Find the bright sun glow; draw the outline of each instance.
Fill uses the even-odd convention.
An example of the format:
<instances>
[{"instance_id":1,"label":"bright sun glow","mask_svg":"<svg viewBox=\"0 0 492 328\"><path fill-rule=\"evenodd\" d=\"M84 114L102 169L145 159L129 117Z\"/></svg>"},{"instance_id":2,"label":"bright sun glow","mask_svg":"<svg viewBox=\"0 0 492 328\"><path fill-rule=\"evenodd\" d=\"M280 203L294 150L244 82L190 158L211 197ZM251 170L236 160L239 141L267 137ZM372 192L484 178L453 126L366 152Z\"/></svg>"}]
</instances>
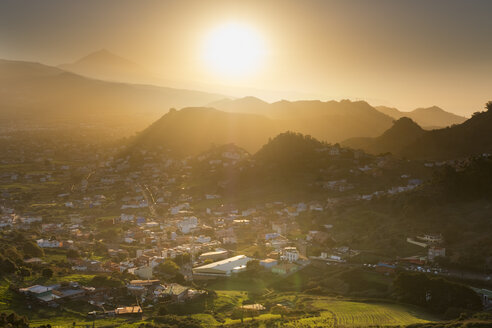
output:
<instances>
[{"instance_id":1,"label":"bright sun glow","mask_svg":"<svg viewBox=\"0 0 492 328\"><path fill-rule=\"evenodd\" d=\"M207 67L215 73L231 77L235 77L253 73L257 70L262 63L265 55L265 47L262 39L255 30L246 25L235 23L232 23L220 26L210 32L205 41L204 57Z\"/></svg>"}]
</instances>

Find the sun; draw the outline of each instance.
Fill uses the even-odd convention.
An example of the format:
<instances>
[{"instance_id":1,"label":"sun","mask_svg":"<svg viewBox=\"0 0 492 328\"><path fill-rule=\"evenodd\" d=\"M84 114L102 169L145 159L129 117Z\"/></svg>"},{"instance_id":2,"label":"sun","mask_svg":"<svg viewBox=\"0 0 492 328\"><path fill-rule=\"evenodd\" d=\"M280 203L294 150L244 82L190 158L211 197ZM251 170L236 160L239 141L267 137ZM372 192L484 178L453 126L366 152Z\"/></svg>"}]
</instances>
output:
<instances>
[{"instance_id":1,"label":"sun","mask_svg":"<svg viewBox=\"0 0 492 328\"><path fill-rule=\"evenodd\" d=\"M242 76L254 73L259 69L264 59L266 51L264 43L258 32L246 24L236 23L229 23L217 27L210 32L205 39L203 55L206 66L214 74L220 74L224 76L233 77Z\"/></svg>"}]
</instances>

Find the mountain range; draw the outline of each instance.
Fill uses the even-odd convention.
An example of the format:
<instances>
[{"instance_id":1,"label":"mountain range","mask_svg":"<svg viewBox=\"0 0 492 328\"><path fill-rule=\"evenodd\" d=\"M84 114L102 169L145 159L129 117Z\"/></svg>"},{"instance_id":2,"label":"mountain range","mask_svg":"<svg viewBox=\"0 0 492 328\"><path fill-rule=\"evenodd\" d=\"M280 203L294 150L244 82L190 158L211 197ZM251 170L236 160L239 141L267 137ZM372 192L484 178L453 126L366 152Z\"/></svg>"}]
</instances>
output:
<instances>
[{"instance_id":1,"label":"mountain range","mask_svg":"<svg viewBox=\"0 0 492 328\"><path fill-rule=\"evenodd\" d=\"M384 131L392 125L392 119L376 110L367 103L346 101L337 102L303 101L293 102L283 101L271 104L264 103L254 98L244 98L233 102L242 106L247 103L262 104L265 110L260 112L259 107L243 107L243 109L251 108L252 110L225 111L209 107L202 107L186 108L168 113L134 138L131 147L135 149L155 149L163 147L183 156L194 155L207 149L212 145L234 143L250 152L255 152L271 138L282 132L291 131L309 135L323 141L336 142L355 136L373 136ZM222 102L229 105L231 102Z\"/></svg>"},{"instance_id":2,"label":"mountain range","mask_svg":"<svg viewBox=\"0 0 492 328\"><path fill-rule=\"evenodd\" d=\"M374 107L379 111L395 119L399 119L403 117L407 117L410 118L425 129L431 129L447 127L456 124L463 123L467 118L446 111L436 106L425 108L418 108L409 112L404 112L392 107L380 106Z\"/></svg>"},{"instance_id":3,"label":"mountain range","mask_svg":"<svg viewBox=\"0 0 492 328\"><path fill-rule=\"evenodd\" d=\"M128 123L135 124L139 122L138 129L146 126L173 107L197 106L224 98L225 96L196 91L153 86L99 80L78 75L58 68L37 63L5 60L0 60L0 116L11 118L35 118L38 123L44 120L50 121L63 119L67 119L76 121L87 120L111 123L122 120Z\"/></svg>"},{"instance_id":4,"label":"mountain range","mask_svg":"<svg viewBox=\"0 0 492 328\"><path fill-rule=\"evenodd\" d=\"M353 102L349 100L323 102L318 100L308 101L279 101L270 104L252 96L238 99L217 101L209 105L220 110L235 113L246 113L263 115L277 121L284 131L290 130L310 135L318 139L330 142L339 142L351 137L360 136L377 136L383 132L391 126L393 119L377 110L364 101L357 101Z\"/></svg>"},{"instance_id":5,"label":"mountain range","mask_svg":"<svg viewBox=\"0 0 492 328\"><path fill-rule=\"evenodd\" d=\"M176 110L165 115L133 139L130 148L137 150L153 150L164 147L181 156L195 155L213 145L234 143L252 153L256 152L271 138L282 132L291 131L311 136L324 142L336 143L343 139L342 145L374 154L389 153L410 158L444 159L467 156L491 151L492 132L489 112L478 114L461 124L457 124L443 129L425 130L410 118L403 117L395 121L375 109L365 102L353 102L345 100L339 102L301 101L293 102L283 101L271 104L250 97L231 101L217 101L214 106L226 109L225 111L209 107L198 107Z\"/></svg>"},{"instance_id":6,"label":"mountain range","mask_svg":"<svg viewBox=\"0 0 492 328\"><path fill-rule=\"evenodd\" d=\"M136 64L103 50L85 57L73 64L56 67L30 62L0 60L0 118L35 118L36 122L65 120L98 122L104 124L130 124L128 135L147 126L144 131L131 140L131 147L138 149L167 148L184 156L196 154L207 149L214 144L219 145L233 143L254 153L271 138L284 131L292 131L308 135L325 142L339 143L373 153L389 152L411 158L452 157L489 151L490 140L488 112L477 115L465 122L466 118L449 113L437 107L421 108L408 113L387 107L374 107L363 101L281 101L269 103L254 97L229 99L217 94L140 84L109 81L101 79L135 80L149 75ZM426 131L422 128L453 125L449 128ZM169 112L169 108L184 108Z\"/></svg>"},{"instance_id":7,"label":"mountain range","mask_svg":"<svg viewBox=\"0 0 492 328\"><path fill-rule=\"evenodd\" d=\"M161 85L163 81L136 63L132 61L117 55L105 49L101 49L101 50L91 53L72 63L68 63L57 66L64 70L80 75L92 78L109 81L130 83L135 84L142 84Z\"/></svg>"},{"instance_id":8,"label":"mountain range","mask_svg":"<svg viewBox=\"0 0 492 328\"><path fill-rule=\"evenodd\" d=\"M345 141L341 144L348 147L360 149L375 154L389 152L404 157L412 159L448 159L461 158L488 153L492 153L492 101L486 105L487 110L473 115L473 117L460 124L457 124L450 127L428 131L424 130L410 118L402 118L396 121L392 127L380 136L375 138L352 138Z\"/></svg>"}]
</instances>

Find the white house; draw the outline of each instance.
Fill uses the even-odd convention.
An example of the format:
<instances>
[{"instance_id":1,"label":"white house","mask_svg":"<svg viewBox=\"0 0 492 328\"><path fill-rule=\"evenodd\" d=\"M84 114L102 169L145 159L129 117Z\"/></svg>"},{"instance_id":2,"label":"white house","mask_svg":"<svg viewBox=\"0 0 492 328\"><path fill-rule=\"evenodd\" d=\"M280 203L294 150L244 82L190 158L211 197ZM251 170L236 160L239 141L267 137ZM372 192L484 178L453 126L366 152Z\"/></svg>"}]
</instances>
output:
<instances>
[{"instance_id":1,"label":"white house","mask_svg":"<svg viewBox=\"0 0 492 328\"><path fill-rule=\"evenodd\" d=\"M135 216L131 214L126 214L122 213L120 216L121 223L122 222L132 222L134 220Z\"/></svg>"},{"instance_id":2,"label":"white house","mask_svg":"<svg viewBox=\"0 0 492 328\"><path fill-rule=\"evenodd\" d=\"M214 194L206 194L205 197L207 200L214 199L220 199L221 197L220 195Z\"/></svg>"},{"instance_id":3,"label":"white house","mask_svg":"<svg viewBox=\"0 0 492 328\"><path fill-rule=\"evenodd\" d=\"M290 262L296 262L299 258L299 252L296 247L285 247L283 250L281 257L282 260Z\"/></svg>"},{"instance_id":4,"label":"white house","mask_svg":"<svg viewBox=\"0 0 492 328\"><path fill-rule=\"evenodd\" d=\"M36 222L42 222L42 217L24 217L20 219L22 223L29 224Z\"/></svg>"},{"instance_id":5,"label":"white house","mask_svg":"<svg viewBox=\"0 0 492 328\"><path fill-rule=\"evenodd\" d=\"M36 241L38 246L42 248L57 248L62 247L63 243L56 240L50 240L40 239Z\"/></svg>"},{"instance_id":6,"label":"white house","mask_svg":"<svg viewBox=\"0 0 492 328\"><path fill-rule=\"evenodd\" d=\"M196 228L198 224L198 219L194 216L190 216L192 217L185 217L183 220L179 221L177 225L180 231L185 234L189 233L192 229Z\"/></svg>"},{"instance_id":7,"label":"white house","mask_svg":"<svg viewBox=\"0 0 492 328\"><path fill-rule=\"evenodd\" d=\"M198 243L207 243L211 241L211 237L207 236L201 235L197 237L196 236L195 241Z\"/></svg>"}]
</instances>

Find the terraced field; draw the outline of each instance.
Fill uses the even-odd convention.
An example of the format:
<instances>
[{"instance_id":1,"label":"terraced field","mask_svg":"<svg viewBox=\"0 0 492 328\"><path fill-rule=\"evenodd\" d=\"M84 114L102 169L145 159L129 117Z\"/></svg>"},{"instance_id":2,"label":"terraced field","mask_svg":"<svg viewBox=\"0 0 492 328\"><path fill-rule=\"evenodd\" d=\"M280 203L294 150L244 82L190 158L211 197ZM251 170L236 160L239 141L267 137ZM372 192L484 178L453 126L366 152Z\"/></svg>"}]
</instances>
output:
<instances>
[{"instance_id":1,"label":"terraced field","mask_svg":"<svg viewBox=\"0 0 492 328\"><path fill-rule=\"evenodd\" d=\"M413 308L387 303L368 303L338 300L322 299L321 298L312 302L313 306L321 310L320 316L295 320L284 325L287 327L314 327L318 326L327 327L357 327L380 326L390 326L407 325L415 323L421 323L438 320Z\"/></svg>"},{"instance_id":2,"label":"terraced field","mask_svg":"<svg viewBox=\"0 0 492 328\"><path fill-rule=\"evenodd\" d=\"M253 319L246 316L243 322L255 321L259 327L271 326L272 320L282 327L310 328L315 327L340 327L367 327L404 326L416 323L437 321L440 319L430 315L415 307L383 302L361 302L320 296L316 297L296 294L273 295L272 300L280 302L288 301L292 304L301 303L307 308L315 310L311 313L320 313L317 315L296 319L287 314L284 322L279 314L263 313ZM221 313L237 307L246 299L246 293L238 291L217 291L218 297L215 301L215 310ZM224 325L240 324L241 320L237 319L225 318L225 322L221 323L216 321L211 315L205 314L192 315L197 320L201 321L203 326L211 328Z\"/></svg>"}]
</instances>

